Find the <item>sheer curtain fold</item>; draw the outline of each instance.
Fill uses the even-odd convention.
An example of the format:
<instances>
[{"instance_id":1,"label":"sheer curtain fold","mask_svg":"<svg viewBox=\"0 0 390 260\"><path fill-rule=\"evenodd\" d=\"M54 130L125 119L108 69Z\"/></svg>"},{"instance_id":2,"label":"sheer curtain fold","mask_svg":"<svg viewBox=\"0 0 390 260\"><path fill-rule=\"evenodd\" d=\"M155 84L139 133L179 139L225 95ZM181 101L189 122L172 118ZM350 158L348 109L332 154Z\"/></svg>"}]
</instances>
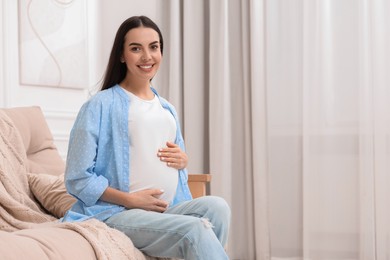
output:
<instances>
[{"instance_id":1,"label":"sheer curtain fold","mask_svg":"<svg viewBox=\"0 0 390 260\"><path fill-rule=\"evenodd\" d=\"M265 1L251 0L247 10L249 17L249 53L250 83L249 87L250 95L250 115L251 113L250 121L245 123L250 125L251 139L251 153L247 155L252 158L252 167L251 171L253 195L252 194L253 204L253 216L255 220L253 224L254 232L254 242L257 259L270 259L271 255L270 244L268 198L269 181L268 176L269 172L268 163L269 165L268 116L267 103L268 105L267 95L266 60L267 62L265 39L266 32ZM243 12L242 17L246 16Z\"/></svg>"},{"instance_id":2,"label":"sheer curtain fold","mask_svg":"<svg viewBox=\"0 0 390 260\"><path fill-rule=\"evenodd\" d=\"M390 253L390 206L388 202L390 195L389 184L390 186L390 144L389 140L390 134L390 77L388 71L390 64L390 30L389 26L390 22L389 14L390 10L390 3L385 0L366 1L365 3L370 5L369 12L371 31L370 39L371 43L371 52L370 63L372 67L371 72L371 80L373 96L373 127L374 161L375 173L374 177L375 215L376 259L389 259Z\"/></svg>"},{"instance_id":3,"label":"sheer curtain fold","mask_svg":"<svg viewBox=\"0 0 390 260\"><path fill-rule=\"evenodd\" d=\"M370 6L368 1L360 1L359 6L359 39L358 43L360 56L359 57L359 99L359 154L359 192L360 209L358 213L360 217L359 222L360 240L359 257L362 259L375 259L376 247L376 235L375 204L375 171L374 122L373 118L374 112L374 100L372 80L372 51L371 32L372 28Z\"/></svg>"},{"instance_id":4,"label":"sheer curtain fold","mask_svg":"<svg viewBox=\"0 0 390 260\"><path fill-rule=\"evenodd\" d=\"M179 111L183 111L183 51L182 32L183 28L182 21L183 14L182 13L182 5L180 0L170 0L167 5L162 5L162 33L164 37L164 44L163 63L168 65L161 67L161 72L156 76L161 78L163 88L161 90L161 95L165 97L169 97L170 102L175 105L176 109ZM180 115L181 122L184 120L184 116L181 112Z\"/></svg>"},{"instance_id":5,"label":"sheer curtain fold","mask_svg":"<svg viewBox=\"0 0 390 260\"><path fill-rule=\"evenodd\" d=\"M234 109L231 95L230 80L230 66L228 20L228 0L209 1L210 15L210 31L209 48L210 52L209 61L210 66L209 87L209 106L210 160L210 170L214 175L214 181L211 186L214 194L224 196L231 204L232 196L231 184L232 168L232 150L227 147L232 147L232 112Z\"/></svg>"}]
</instances>

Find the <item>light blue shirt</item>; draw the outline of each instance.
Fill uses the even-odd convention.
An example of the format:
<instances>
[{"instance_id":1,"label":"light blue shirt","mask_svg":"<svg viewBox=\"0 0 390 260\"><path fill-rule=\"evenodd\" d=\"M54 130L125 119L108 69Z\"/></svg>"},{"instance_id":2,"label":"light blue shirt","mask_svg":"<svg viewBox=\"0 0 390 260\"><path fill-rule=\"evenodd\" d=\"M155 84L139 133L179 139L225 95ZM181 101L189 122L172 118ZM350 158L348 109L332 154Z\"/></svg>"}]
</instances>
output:
<instances>
[{"instance_id":1,"label":"light blue shirt","mask_svg":"<svg viewBox=\"0 0 390 260\"><path fill-rule=\"evenodd\" d=\"M81 221L92 217L103 221L115 214L124 210L124 207L98 200L108 186L129 193L129 162L130 156L128 128L129 97L118 84L110 88L99 92L82 106L71 131L65 173L65 184L68 192L78 200L65 215L62 221ZM179 180L172 206L180 202L193 199L187 183L188 174L186 169L178 170ZM161 105L171 113L175 119L177 128L175 143L179 145L181 149L185 151L184 142L181 132L177 114L173 106L167 101L158 95L155 89L151 88L160 101Z\"/></svg>"}]
</instances>

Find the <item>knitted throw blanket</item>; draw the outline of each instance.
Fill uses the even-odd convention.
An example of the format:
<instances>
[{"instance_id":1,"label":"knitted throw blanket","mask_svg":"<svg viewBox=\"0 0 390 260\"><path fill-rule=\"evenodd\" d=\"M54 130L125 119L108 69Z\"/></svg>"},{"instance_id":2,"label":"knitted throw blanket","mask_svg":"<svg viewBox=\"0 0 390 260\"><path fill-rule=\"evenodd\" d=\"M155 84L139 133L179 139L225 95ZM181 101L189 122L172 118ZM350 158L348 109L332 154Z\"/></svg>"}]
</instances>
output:
<instances>
[{"instance_id":1,"label":"knitted throw blanket","mask_svg":"<svg viewBox=\"0 0 390 260\"><path fill-rule=\"evenodd\" d=\"M61 223L54 217L45 213L35 201L28 185L25 149L18 131L9 117L4 112L0 110L0 230L12 232L17 230L38 228L43 225L63 228L72 230L82 235L92 246L98 259L134 259L136 260L153 259L142 254L142 252L135 248L133 244L129 238L121 232L108 227L105 223L93 219L78 223Z\"/></svg>"}]
</instances>

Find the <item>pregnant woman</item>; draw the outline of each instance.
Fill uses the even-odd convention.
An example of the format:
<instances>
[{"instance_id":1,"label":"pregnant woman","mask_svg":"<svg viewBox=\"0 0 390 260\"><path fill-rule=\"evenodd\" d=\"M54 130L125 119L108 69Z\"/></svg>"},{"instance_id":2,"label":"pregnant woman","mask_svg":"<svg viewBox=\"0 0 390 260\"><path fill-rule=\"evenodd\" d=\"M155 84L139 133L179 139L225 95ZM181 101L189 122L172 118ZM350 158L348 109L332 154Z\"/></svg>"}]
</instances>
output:
<instances>
[{"instance_id":1,"label":"pregnant woman","mask_svg":"<svg viewBox=\"0 0 390 260\"><path fill-rule=\"evenodd\" d=\"M65 181L68 192L78 200L65 216L63 221L81 221L91 218L99 219L108 225L125 233L139 249L149 256L209 260L228 259L224 249L227 239L230 220L230 208L222 198L211 196L192 199L187 182L187 157L176 111L174 107L151 87L151 81L158 71L163 55L163 38L159 28L152 20L144 16L134 16L124 21L118 29L113 45L101 90L84 104L80 110L71 132L68 151Z\"/></svg>"}]
</instances>

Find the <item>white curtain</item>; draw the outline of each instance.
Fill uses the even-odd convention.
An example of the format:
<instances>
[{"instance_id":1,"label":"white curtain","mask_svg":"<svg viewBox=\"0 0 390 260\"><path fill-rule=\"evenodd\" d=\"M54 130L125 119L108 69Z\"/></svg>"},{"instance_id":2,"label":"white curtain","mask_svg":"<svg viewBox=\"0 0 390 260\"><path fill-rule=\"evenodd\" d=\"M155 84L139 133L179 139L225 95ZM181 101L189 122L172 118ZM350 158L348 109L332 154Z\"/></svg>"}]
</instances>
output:
<instances>
[{"instance_id":1,"label":"white curtain","mask_svg":"<svg viewBox=\"0 0 390 260\"><path fill-rule=\"evenodd\" d=\"M302 186L303 259L389 259L389 228L390 224L388 199L390 194L387 188L390 184L389 145L390 80L385 70L389 70L390 46L389 14L390 6L388 1L368 0L321 1L305 0L303 4L302 61Z\"/></svg>"},{"instance_id":2,"label":"white curtain","mask_svg":"<svg viewBox=\"0 0 390 260\"><path fill-rule=\"evenodd\" d=\"M179 109L183 122L183 129L190 158L189 171L194 172L208 172L212 174L211 194L224 197L230 204L233 212L231 232L227 249L232 259L390 259L390 131L390 2L386 0L226 0L172 1L165 6L163 21L167 45L165 71L161 73L163 92Z\"/></svg>"}]
</instances>

